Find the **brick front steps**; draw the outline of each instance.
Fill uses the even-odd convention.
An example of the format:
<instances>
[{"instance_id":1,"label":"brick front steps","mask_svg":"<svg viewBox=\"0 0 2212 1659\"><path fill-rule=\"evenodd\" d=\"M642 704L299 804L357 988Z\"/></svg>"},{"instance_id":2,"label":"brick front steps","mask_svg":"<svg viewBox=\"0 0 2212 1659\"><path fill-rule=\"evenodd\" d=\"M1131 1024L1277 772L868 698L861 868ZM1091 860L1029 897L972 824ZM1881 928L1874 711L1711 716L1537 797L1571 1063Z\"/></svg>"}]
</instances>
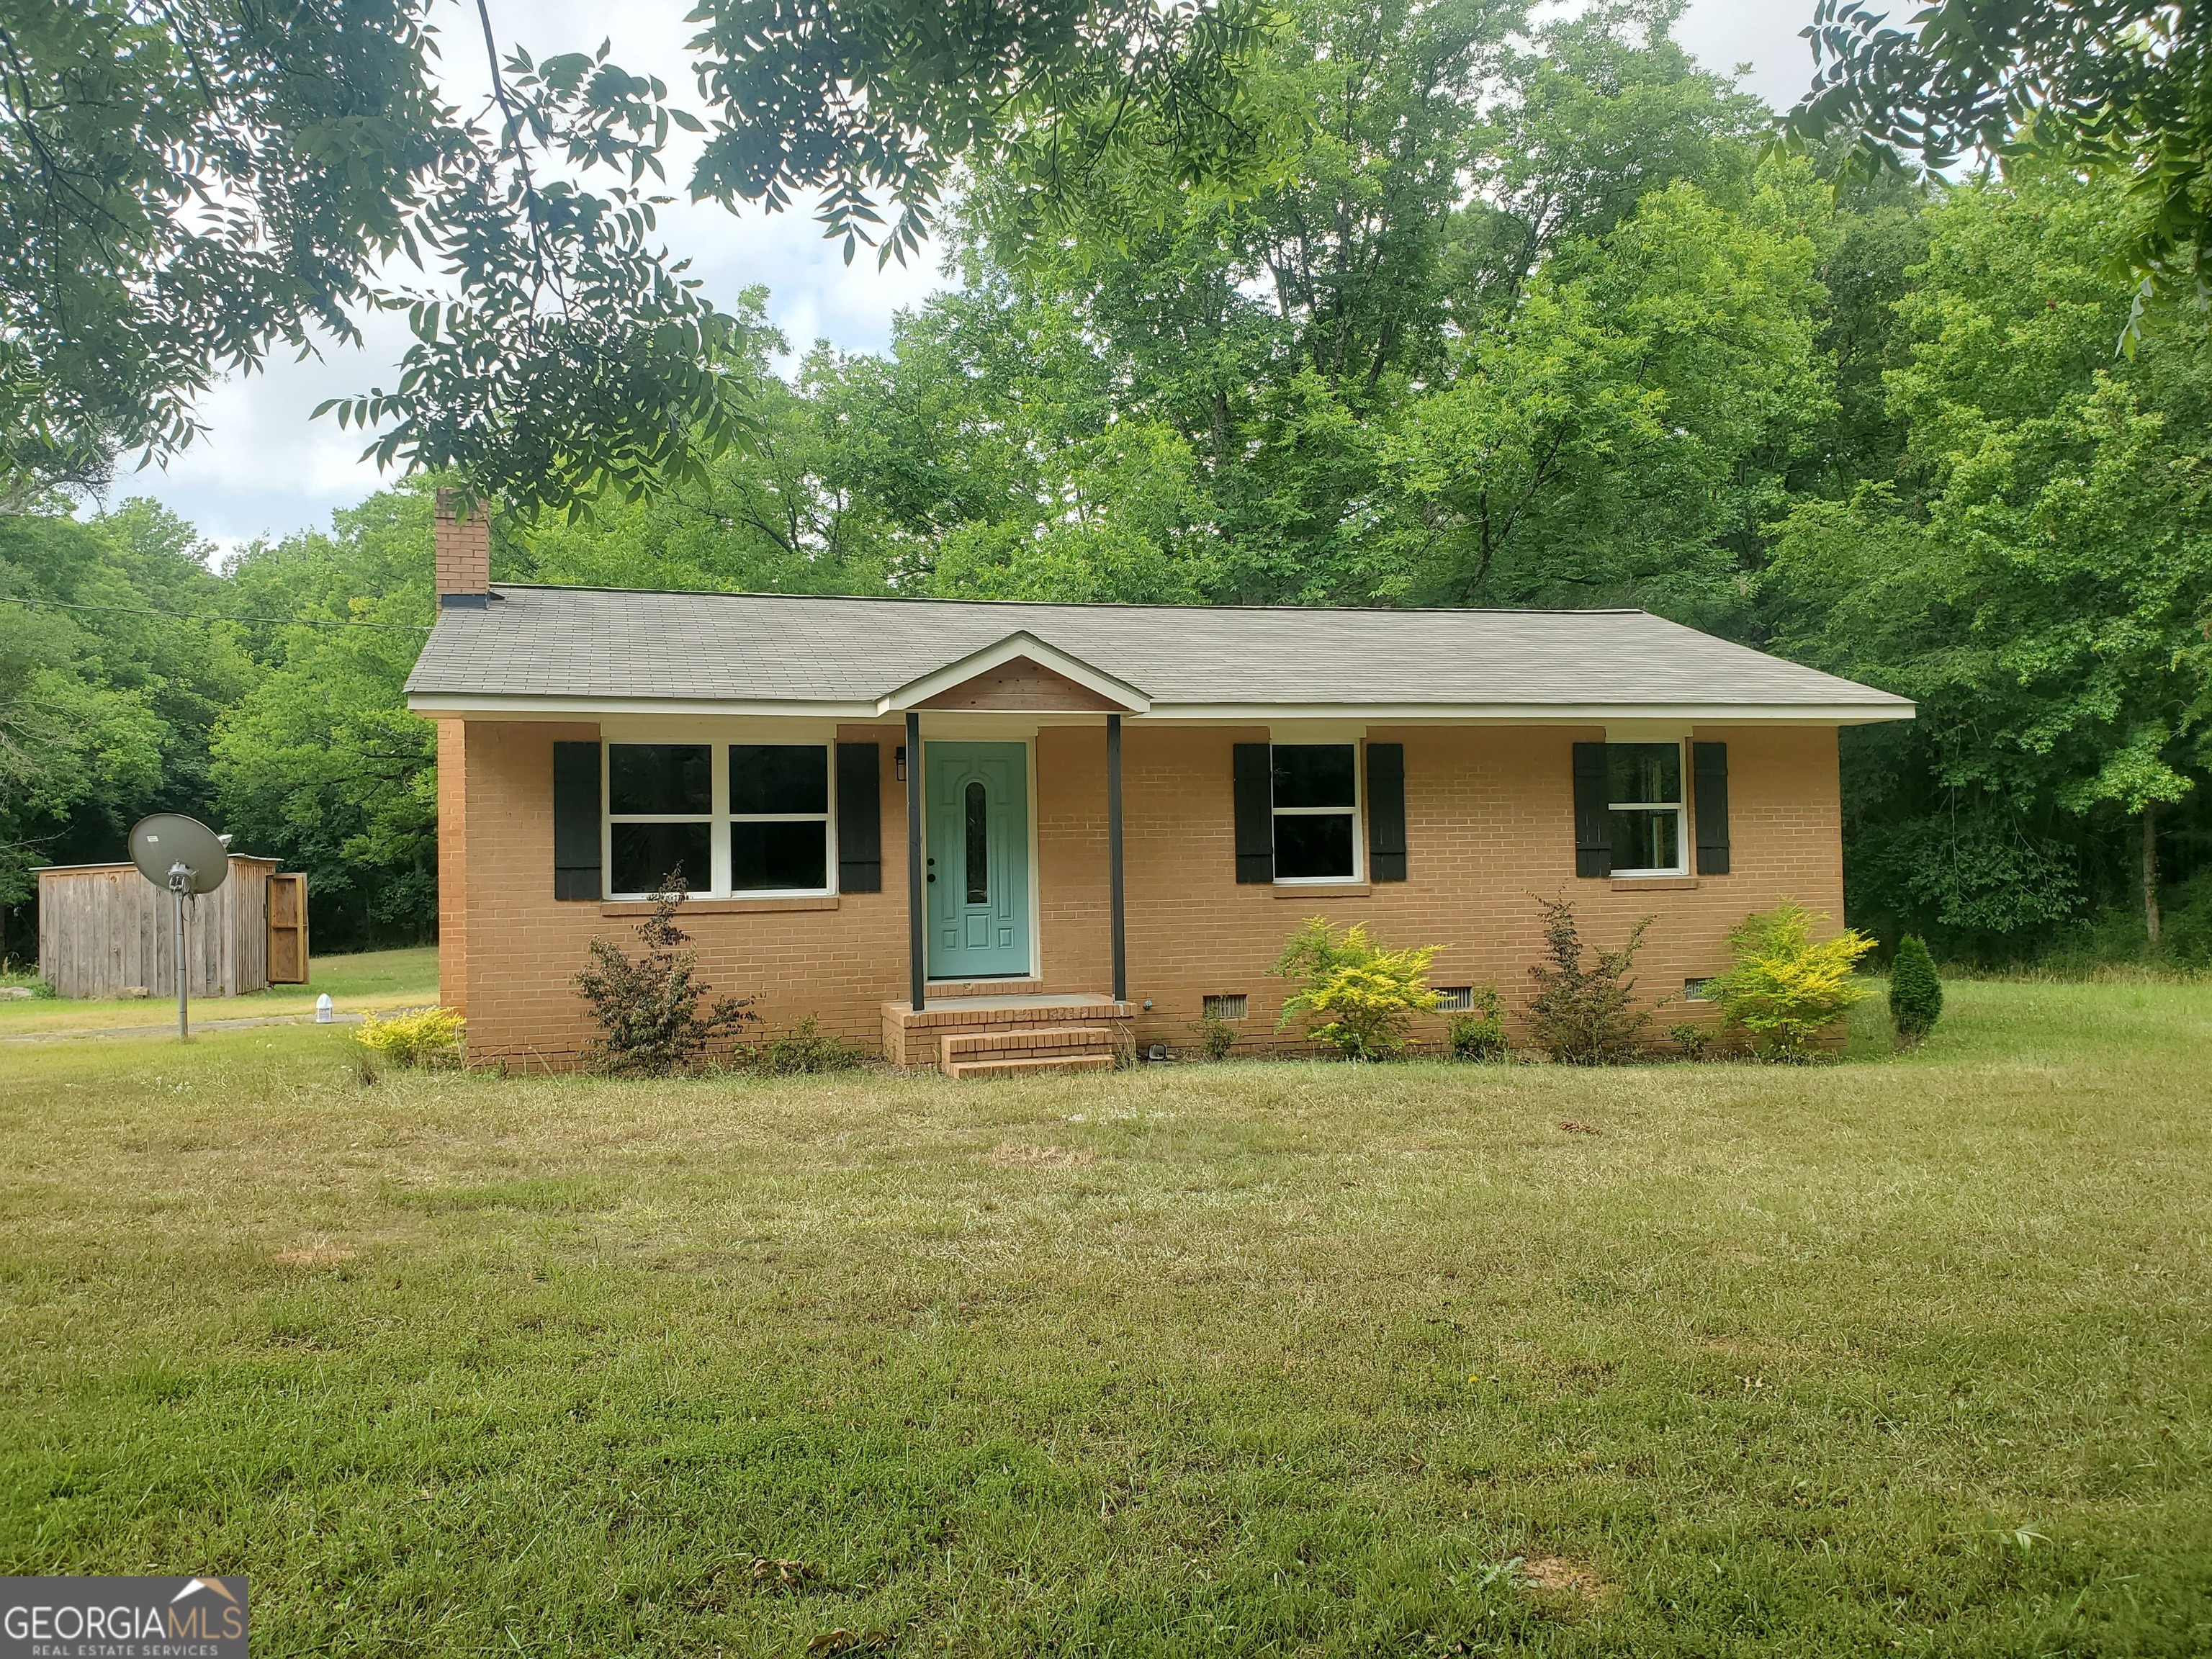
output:
<instances>
[{"instance_id":1,"label":"brick front steps","mask_svg":"<svg viewBox=\"0 0 2212 1659\"><path fill-rule=\"evenodd\" d=\"M944 1065L945 1073L957 1079L976 1080L1076 1072L1103 1072L1115 1069L1115 1055L1109 1054L1026 1058L986 1058Z\"/></svg>"},{"instance_id":2,"label":"brick front steps","mask_svg":"<svg viewBox=\"0 0 2212 1659\"><path fill-rule=\"evenodd\" d=\"M928 1002L919 1014L905 1003L883 1004L884 1050L893 1063L906 1068L936 1067L948 1076L969 1079L1112 1069L1130 1048L1131 1008L1106 996L1079 994L1058 996L1020 995L954 998Z\"/></svg>"}]
</instances>

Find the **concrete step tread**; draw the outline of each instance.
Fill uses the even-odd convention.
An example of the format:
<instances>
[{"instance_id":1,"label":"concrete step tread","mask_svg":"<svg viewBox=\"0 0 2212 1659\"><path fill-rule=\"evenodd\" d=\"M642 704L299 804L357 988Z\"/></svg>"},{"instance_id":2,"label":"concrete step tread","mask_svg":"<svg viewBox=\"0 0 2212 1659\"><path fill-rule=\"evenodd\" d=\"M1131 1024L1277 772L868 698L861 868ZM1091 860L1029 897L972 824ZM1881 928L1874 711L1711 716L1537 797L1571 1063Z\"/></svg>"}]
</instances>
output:
<instances>
[{"instance_id":1,"label":"concrete step tread","mask_svg":"<svg viewBox=\"0 0 2212 1659\"><path fill-rule=\"evenodd\" d=\"M956 1079L979 1079L1057 1073L1109 1071L1115 1068L1115 1058L1110 1054L1087 1054L1007 1058L947 1062L944 1067L945 1074Z\"/></svg>"}]
</instances>

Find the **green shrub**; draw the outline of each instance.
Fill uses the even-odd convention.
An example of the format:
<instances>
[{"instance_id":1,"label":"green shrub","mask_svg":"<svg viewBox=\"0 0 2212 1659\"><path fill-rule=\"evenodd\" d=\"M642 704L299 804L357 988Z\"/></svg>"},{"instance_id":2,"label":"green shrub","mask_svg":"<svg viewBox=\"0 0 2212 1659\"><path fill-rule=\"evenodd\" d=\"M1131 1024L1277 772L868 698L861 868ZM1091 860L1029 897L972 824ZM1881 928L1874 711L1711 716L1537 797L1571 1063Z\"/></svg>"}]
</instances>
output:
<instances>
[{"instance_id":1,"label":"green shrub","mask_svg":"<svg viewBox=\"0 0 2212 1659\"><path fill-rule=\"evenodd\" d=\"M1907 935L1901 942L1892 965L1889 1000L1890 1018L1897 1035L1907 1041L1916 1041L1928 1034L1937 1022L1943 1005L1943 991L1935 964L1923 940L1917 935Z\"/></svg>"},{"instance_id":2,"label":"green shrub","mask_svg":"<svg viewBox=\"0 0 2212 1659\"><path fill-rule=\"evenodd\" d=\"M466 1021L459 1012L441 1007L383 1018L368 1014L354 1039L361 1050L390 1065L405 1068L437 1068L460 1065ZM373 1079L373 1070L362 1073L365 1081Z\"/></svg>"},{"instance_id":3,"label":"green shrub","mask_svg":"<svg viewBox=\"0 0 2212 1659\"><path fill-rule=\"evenodd\" d=\"M595 939L586 947L592 961L573 981L602 1031L586 1054L599 1068L611 1073L659 1077L696 1066L712 1042L757 1020L748 1000L722 996L703 1010L700 1006L710 988L694 981L695 957L674 918L689 890L679 872L671 875L653 896L651 913L635 929L647 951L635 963L616 945Z\"/></svg>"},{"instance_id":4,"label":"green shrub","mask_svg":"<svg viewBox=\"0 0 2212 1659\"><path fill-rule=\"evenodd\" d=\"M1471 1010L1451 1019L1447 1034L1447 1048L1453 1058L1465 1061L1489 1061L1504 1059L1507 1048L1501 998L1495 986L1484 985L1474 988Z\"/></svg>"},{"instance_id":5,"label":"green shrub","mask_svg":"<svg viewBox=\"0 0 2212 1659\"><path fill-rule=\"evenodd\" d=\"M1729 970L1708 981L1703 994L1720 1006L1726 1025L1746 1032L1761 1058L1795 1062L1812 1057L1820 1036L1870 992L1853 977L1856 965L1875 941L1850 929L1815 944L1813 929L1828 918L1788 900L1774 910L1749 915L1729 935L1734 961Z\"/></svg>"},{"instance_id":6,"label":"green shrub","mask_svg":"<svg viewBox=\"0 0 2212 1659\"><path fill-rule=\"evenodd\" d=\"M1549 964L1536 964L1528 969L1538 988L1527 1012L1535 1044L1557 1063L1588 1065L1626 1063L1638 1056L1640 1035L1651 1012L1633 1008L1634 980L1627 976L1644 933L1655 918L1639 919L1620 949L1591 957L1580 938L1571 901L1540 899Z\"/></svg>"},{"instance_id":7,"label":"green shrub","mask_svg":"<svg viewBox=\"0 0 2212 1659\"><path fill-rule=\"evenodd\" d=\"M1202 1017L1191 1024L1190 1029L1208 1060L1217 1061L1224 1060L1237 1040L1237 1033L1233 1024L1217 1017Z\"/></svg>"},{"instance_id":8,"label":"green shrub","mask_svg":"<svg viewBox=\"0 0 2212 1659\"><path fill-rule=\"evenodd\" d=\"M1383 1060L1402 1049L1414 1015L1435 1010L1440 999L1425 981L1438 946L1390 951L1374 942L1362 923L1337 934L1324 917L1309 918L1291 937L1269 973L1303 981L1304 987L1285 1003L1277 1030L1303 1018L1310 1038L1336 1048L1349 1060Z\"/></svg>"},{"instance_id":9,"label":"green shrub","mask_svg":"<svg viewBox=\"0 0 2212 1659\"><path fill-rule=\"evenodd\" d=\"M1685 1060L1694 1062L1703 1059L1711 1045L1711 1033L1708 1029L1693 1024L1681 1023L1669 1028L1668 1035L1678 1045Z\"/></svg>"},{"instance_id":10,"label":"green shrub","mask_svg":"<svg viewBox=\"0 0 2212 1659\"><path fill-rule=\"evenodd\" d=\"M752 1050L746 1061L750 1068L769 1075L796 1075L822 1073L853 1069L862 1064L864 1056L836 1036L820 1033L817 1017L810 1015L790 1034L769 1039Z\"/></svg>"}]
</instances>

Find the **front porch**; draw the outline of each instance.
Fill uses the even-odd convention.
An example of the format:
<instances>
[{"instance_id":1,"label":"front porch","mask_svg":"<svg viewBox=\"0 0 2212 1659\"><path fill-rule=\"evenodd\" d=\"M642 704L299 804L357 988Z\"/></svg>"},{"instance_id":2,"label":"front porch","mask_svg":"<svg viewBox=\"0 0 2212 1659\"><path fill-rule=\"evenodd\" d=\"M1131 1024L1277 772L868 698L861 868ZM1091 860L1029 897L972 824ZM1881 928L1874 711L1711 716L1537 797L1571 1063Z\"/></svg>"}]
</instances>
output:
<instances>
[{"instance_id":1,"label":"front porch","mask_svg":"<svg viewBox=\"0 0 2212 1659\"><path fill-rule=\"evenodd\" d=\"M1113 1069L1133 1051L1132 1009L1127 1001L1091 993L1061 995L1001 994L932 998L918 1009L910 1001L882 1004L884 1051L893 1064L905 1069L937 1068L951 1078L974 1079Z\"/></svg>"}]
</instances>

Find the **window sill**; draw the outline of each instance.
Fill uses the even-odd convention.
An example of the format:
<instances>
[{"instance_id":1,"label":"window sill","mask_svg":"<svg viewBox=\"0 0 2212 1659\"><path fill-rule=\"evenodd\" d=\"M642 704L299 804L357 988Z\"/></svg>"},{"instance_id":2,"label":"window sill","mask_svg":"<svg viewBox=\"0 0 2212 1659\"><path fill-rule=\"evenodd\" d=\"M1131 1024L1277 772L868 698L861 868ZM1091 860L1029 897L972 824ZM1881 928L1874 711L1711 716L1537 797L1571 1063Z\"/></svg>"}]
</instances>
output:
<instances>
[{"instance_id":1,"label":"window sill","mask_svg":"<svg viewBox=\"0 0 2212 1659\"><path fill-rule=\"evenodd\" d=\"M678 915L744 914L832 910L841 908L840 895L786 895L754 897L690 898L679 907ZM603 916L632 916L649 914L653 907L649 900L604 901L600 907Z\"/></svg>"},{"instance_id":2,"label":"window sill","mask_svg":"<svg viewBox=\"0 0 2212 1659\"><path fill-rule=\"evenodd\" d=\"M1291 900L1318 897L1346 896L1370 896L1372 889L1368 883L1345 883L1314 882L1310 883L1278 883L1272 886L1276 898Z\"/></svg>"},{"instance_id":3,"label":"window sill","mask_svg":"<svg viewBox=\"0 0 2212 1659\"><path fill-rule=\"evenodd\" d=\"M1617 891L1679 890L1694 890L1700 886L1699 878L1694 875L1619 876L1611 878L1612 890Z\"/></svg>"}]
</instances>

